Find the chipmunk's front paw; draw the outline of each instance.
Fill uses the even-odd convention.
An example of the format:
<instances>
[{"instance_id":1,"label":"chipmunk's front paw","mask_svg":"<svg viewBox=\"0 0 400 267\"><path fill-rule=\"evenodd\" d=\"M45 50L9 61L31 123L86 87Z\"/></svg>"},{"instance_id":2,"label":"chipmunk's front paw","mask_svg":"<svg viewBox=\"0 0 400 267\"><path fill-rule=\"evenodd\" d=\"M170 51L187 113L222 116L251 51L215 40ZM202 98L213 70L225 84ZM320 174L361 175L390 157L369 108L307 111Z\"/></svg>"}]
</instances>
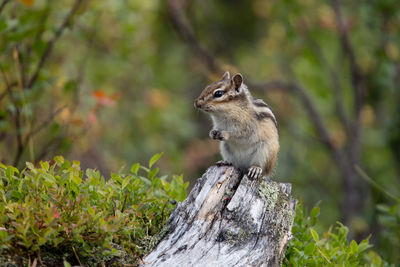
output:
<instances>
[{"instance_id":1,"label":"chipmunk's front paw","mask_svg":"<svg viewBox=\"0 0 400 267\"><path fill-rule=\"evenodd\" d=\"M257 178L261 177L263 169L257 166L251 166L248 171L247 176L251 179L259 179Z\"/></svg>"},{"instance_id":2,"label":"chipmunk's front paw","mask_svg":"<svg viewBox=\"0 0 400 267\"><path fill-rule=\"evenodd\" d=\"M212 139L223 141L228 139L229 137L228 133L227 132L214 129L210 131L210 134L209 134Z\"/></svg>"},{"instance_id":3,"label":"chipmunk's front paw","mask_svg":"<svg viewBox=\"0 0 400 267\"><path fill-rule=\"evenodd\" d=\"M223 160L216 162L216 166L220 167L221 166L232 166L232 162L231 164L230 162Z\"/></svg>"}]
</instances>

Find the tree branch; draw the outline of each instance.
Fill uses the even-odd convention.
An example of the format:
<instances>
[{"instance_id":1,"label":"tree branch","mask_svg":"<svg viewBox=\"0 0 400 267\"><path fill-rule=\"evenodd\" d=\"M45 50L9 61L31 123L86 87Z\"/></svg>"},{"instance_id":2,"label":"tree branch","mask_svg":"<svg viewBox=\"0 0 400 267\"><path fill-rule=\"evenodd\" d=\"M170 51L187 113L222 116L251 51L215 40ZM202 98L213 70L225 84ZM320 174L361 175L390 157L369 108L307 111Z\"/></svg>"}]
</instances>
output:
<instances>
[{"instance_id":1,"label":"tree branch","mask_svg":"<svg viewBox=\"0 0 400 267\"><path fill-rule=\"evenodd\" d=\"M1 4L0 5L0 15L1 13L5 7L6 5L6 4L10 2L10 0L3 0Z\"/></svg>"},{"instance_id":2,"label":"tree branch","mask_svg":"<svg viewBox=\"0 0 400 267\"><path fill-rule=\"evenodd\" d=\"M17 153L14 160L14 166L16 166L19 162L21 158L22 154L25 149L26 146L30 139L51 123L58 114L67 107L67 105L63 105L65 106L60 107L50 114L48 118L42 122L39 126L32 130L26 135L24 139L23 140L21 136L19 137Z\"/></svg>"},{"instance_id":3,"label":"tree branch","mask_svg":"<svg viewBox=\"0 0 400 267\"><path fill-rule=\"evenodd\" d=\"M11 94L11 89L12 87L17 85L17 83L16 82L12 83L10 83L8 79L6 74L1 66L0 67L0 72L2 73L2 77L4 81L5 87L6 87L4 92L0 94L0 101L4 98L6 94Z\"/></svg>"},{"instance_id":4,"label":"tree branch","mask_svg":"<svg viewBox=\"0 0 400 267\"><path fill-rule=\"evenodd\" d=\"M366 89L364 78L361 69L357 63L355 55L354 49L350 41L348 33L348 27L344 24L343 17L341 10L341 0L331 0L333 8L335 13L337 26L339 31L340 40L343 52L347 55L349 60L350 66L352 84L354 95L354 118L352 124L352 135L348 136L350 137L349 143L350 145L350 154L352 161L356 164L358 164L361 150L360 142L361 124L361 114L362 106L364 105Z\"/></svg>"},{"instance_id":5,"label":"tree branch","mask_svg":"<svg viewBox=\"0 0 400 267\"><path fill-rule=\"evenodd\" d=\"M176 30L181 36L190 46L194 51L207 65L209 70L214 73L218 73L222 72L222 69L216 61L214 57L201 45L193 31L190 26L185 23L185 17L182 15L180 3L175 0L168 0L167 4L168 10L168 14L173 26Z\"/></svg>"},{"instance_id":6,"label":"tree branch","mask_svg":"<svg viewBox=\"0 0 400 267\"><path fill-rule=\"evenodd\" d=\"M58 40L66 27L71 22L73 17L76 13L79 7L83 2L85 0L75 0L74 4L67 16L65 18L61 25L57 30L55 33L54 37L48 42L46 48L41 57L34 73L29 81L27 85L27 88L31 88L33 86L37 79L41 70L48 58L52 51L55 44Z\"/></svg>"},{"instance_id":7,"label":"tree branch","mask_svg":"<svg viewBox=\"0 0 400 267\"><path fill-rule=\"evenodd\" d=\"M26 50L24 63L23 66L25 70L29 63L30 56L32 52L33 46L40 41L43 34L46 28L46 23L48 19L50 11L50 5L48 0L43 12L40 16L41 16L41 19L39 23L38 29L32 43L30 44L28 44L28 46Z\"/></svg>"},{"instance_id":8,"label":"tree branch","mask_svg":"<svg viewBox=\"0 0 400 267\"><path fill-rule=\"evenodd\" d=\"M339 119L343 126L348 137L351 134L349 118L347 117L343 103L343 90L338 74L335 70L329 63L321 47L315 40L310 37L309 32L304 32L305 35L309 44L312 46L313 50L320 61L321 65L326 67L329 75L332 82L332 90L334 98L335 105L335 109Z\"/></svg>"}]
</instances>

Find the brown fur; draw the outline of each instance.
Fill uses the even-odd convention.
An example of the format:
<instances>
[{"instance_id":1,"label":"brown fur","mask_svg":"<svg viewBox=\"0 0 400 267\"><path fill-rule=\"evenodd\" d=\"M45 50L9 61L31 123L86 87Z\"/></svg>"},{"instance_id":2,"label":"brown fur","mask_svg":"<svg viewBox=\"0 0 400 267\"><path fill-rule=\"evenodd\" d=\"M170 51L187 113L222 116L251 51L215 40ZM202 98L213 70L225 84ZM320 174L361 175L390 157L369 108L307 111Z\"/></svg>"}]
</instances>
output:
<instances>
[{"instance_id":1,"label":"brown fur","mask_svg":"<svg viewBox=\"0 0 400 267\"><path fill-rule=\"evenodd\" d=\"M270 154L267 160L265 167L265 171L266 175L269 175L273 170L275 166L280 146L279 145L279 141L278 130L275 124L271 119L267 119L267 120L262 121L260 126L262 139L267 140L268 140L269 144L269 148Z\"/></svg>"}]
</instances>

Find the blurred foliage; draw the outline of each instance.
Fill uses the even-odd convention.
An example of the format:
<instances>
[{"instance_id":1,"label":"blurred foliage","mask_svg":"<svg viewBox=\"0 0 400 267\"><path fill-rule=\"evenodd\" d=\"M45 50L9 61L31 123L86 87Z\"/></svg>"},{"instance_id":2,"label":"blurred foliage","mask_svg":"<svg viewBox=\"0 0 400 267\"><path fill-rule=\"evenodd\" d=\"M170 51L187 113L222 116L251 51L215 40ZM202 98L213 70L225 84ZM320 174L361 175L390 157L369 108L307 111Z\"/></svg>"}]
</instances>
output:
<instances>
[{"instance_id":1,"label":"blurred foliage","mask_svg":"<svg viewBox=\"0 0 400 267\"><path fill-rule=\"evenodd\" d=\"M162 227L173 210L177 201L183 201L186 197L186 189L189 183L184 183L182 176L158 177L158 168L154 168L154 163L161 157L160 153L151 158L147 167L137 163L132 166L130 172L120 171L112 174L107 181L98 171L91 169L81 170L79 161L70 162L60 156L54 157L54 163L42 161L39 168L28 162L22 172L12 166L0 165L0 263L14 262L18 266L26 266L37 258L43 266L61 266L64 260L75 265L82 263L86 266L119 266L136 263L140 257L150 250L159 240Z\"/></svg>"},{"instance_id":2,"label":"blurred foliage","mask_svg":"<svg viewBox=\"0 0 400 267\"><path fill-rule=\"evenodd\" d=\"M374 251L369 249L373 246L369 242L370 236L358 243L353 239L350 243L347 239L349 229L338 221L335 227L330 226L328 230L321 235L315 228L318 221L318 217L321 209L317 206L312 209L309 215L306 214L302 203L298 203L296 207L296 211L294 223L292 230L292 238L289 243L283 263L283 266L375 266L390 266L387 262L383 261L379 255Z\"/></svg>"},{"instance_id":3,"label":"blurred foliage","mask_svg":"<svg viewBox=\"0 0 400 267\"><path fill-rule=\"evenodd\" d=\"M193 100L207 83L219 78L222 73L211 73L204 63L174 29L165 0L84 1L14 0L0 0L0 160L21 170L27 160L35 164L59 154L78 159L84 168L96 168L105 174L129 162L141 162L159 151L165 151L167 156L159 160L160 167L173 173L183 173L193 181L211 164L218 159L218 143L207 138L211 125L207 117L193 110ZM350 118L353 114L352 78L349 68L350 63L341 47L332 1L302 0L233 0L203 1L181 0L188 21L201 42L225 69L242 72L245 79L262 82L271 80L296 81L306 88L329 130L335 146L345 150L350 135L339 121L334 100L338 83L342 87L344 111ZM355 52L355 60L362 72L366 89L366 101L361 110L361 165L374 181L395 195L400 195L400 32L400 11L397 0L341 1L345 28L349 30L351 43ZM303 105L290 93L278 90L253 92L256 96L267 100L276 114L280 127L281 150L275 179L293 183L294 193L304 199L305 207L321 201L320 227L327 227L341 217L340 204L344 198L343 182L340 178L340 171L315 130ZM398 209L385 194L360 179L356 183L363 202L359 213L348 223L351 232L359 241L372 233L371 241L383 258L391 262L400 262L398 228Z\"/></svg>"}]
</instances>

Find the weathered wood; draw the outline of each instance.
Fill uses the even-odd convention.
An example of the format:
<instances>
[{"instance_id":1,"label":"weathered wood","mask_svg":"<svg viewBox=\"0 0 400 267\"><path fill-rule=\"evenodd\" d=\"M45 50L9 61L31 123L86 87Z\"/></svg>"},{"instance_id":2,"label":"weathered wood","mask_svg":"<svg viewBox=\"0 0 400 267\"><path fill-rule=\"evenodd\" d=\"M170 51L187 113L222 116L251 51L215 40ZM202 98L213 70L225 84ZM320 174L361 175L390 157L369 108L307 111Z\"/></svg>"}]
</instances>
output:
<instances>
[{"instance_id":1,"label":"weathered wood","mask_svg":"<svg viewBox=\"0 0 400 267\"><path fill-rule=\"evenodd\" d=\"M241 177L239 171L232 167L219 167L213 166L198 180L186 200L179 204L167 222L165 236L152 252L143 259L143 266L211 266L215 267L224 266L280 266L289 237L293 221L296 202L290 195L292 185L273 182L265 178L255 181L249 180L247 176Z\"/></svg>"}]
</instances>

